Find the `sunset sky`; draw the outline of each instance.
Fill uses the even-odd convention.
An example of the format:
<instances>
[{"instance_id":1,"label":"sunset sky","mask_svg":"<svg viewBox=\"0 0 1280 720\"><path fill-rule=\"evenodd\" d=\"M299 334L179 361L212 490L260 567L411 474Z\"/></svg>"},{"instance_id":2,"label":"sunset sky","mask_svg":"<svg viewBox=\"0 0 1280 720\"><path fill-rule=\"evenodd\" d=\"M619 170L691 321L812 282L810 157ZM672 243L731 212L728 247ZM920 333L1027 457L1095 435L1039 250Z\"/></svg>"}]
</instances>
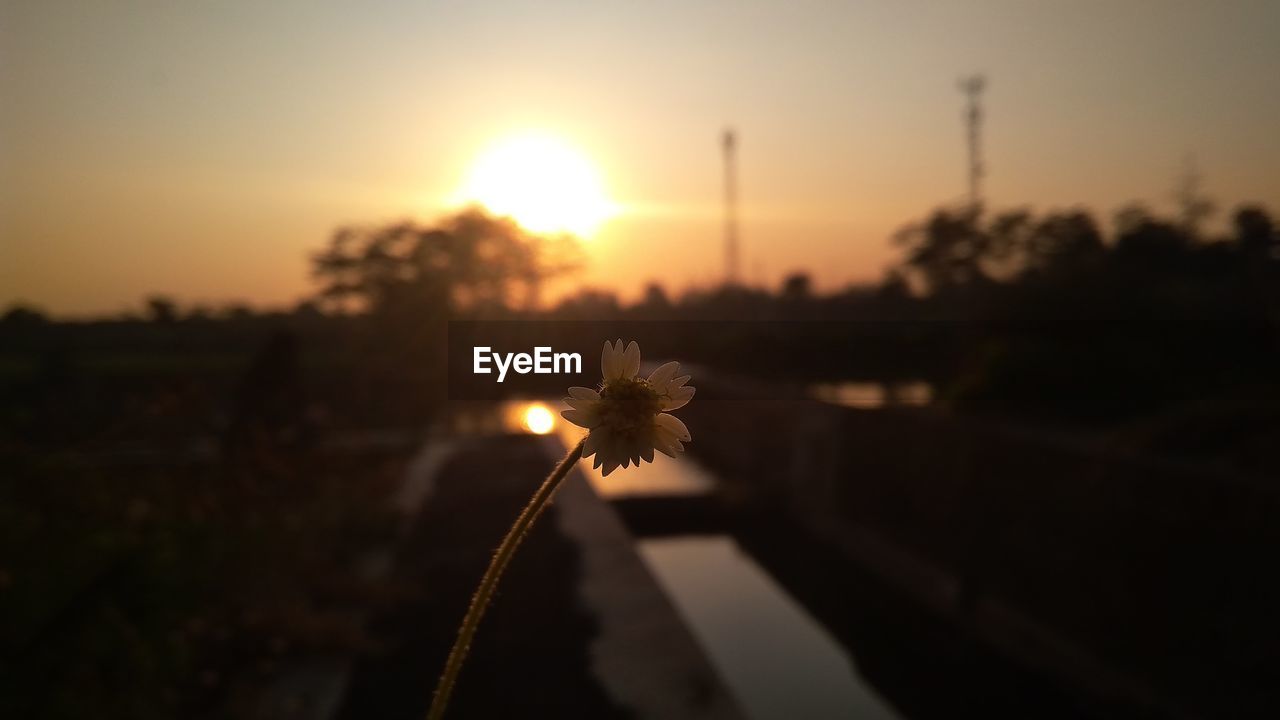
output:
<instances>
[{"instance_id":1,"label":"sunset sky","mask_svg":"<svg viewBox=\"0 0 1280 720\"><path fill-rule=\"evenodd\" d=\"M1225 206L1256 200L1280 212L1280 7L1275 1L874 2L835 3L649 2L4 2L0 15L0 306L21 299L59 315L83 315L135 308L146 293L166 293L186 302L290 304L311 290L306 259L339 224L437 218L465 184L478 156L505 138L533 132L559 138L591 162L617 212L587 242L590 263L573 281L630 294L652 279L676 290L721 276L719 132L729 123L740 132L743 276L771 285L788 272L807 269L824 290L878 278L896 255L887 240L897 227L965 193L962 99L955 80L974 71L987 74L987 196L994 208L1088 206L1105 215L1132 199L1168 211L1172 187L1187 157L1194 154L1208 193Z\"/></svg>"}]
</instances>

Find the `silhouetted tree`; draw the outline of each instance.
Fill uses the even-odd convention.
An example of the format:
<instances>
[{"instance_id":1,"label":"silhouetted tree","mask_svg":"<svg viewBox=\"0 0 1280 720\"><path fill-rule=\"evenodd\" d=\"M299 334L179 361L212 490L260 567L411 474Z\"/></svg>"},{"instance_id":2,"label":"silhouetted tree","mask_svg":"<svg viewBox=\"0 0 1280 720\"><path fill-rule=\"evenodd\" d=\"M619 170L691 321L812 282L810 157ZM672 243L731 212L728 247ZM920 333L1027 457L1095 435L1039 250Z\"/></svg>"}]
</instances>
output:
<instances>
[{"instance_id":1,"label":"silhouetted tree","mask_svg":"<svg viewBox=\"0 0 1280 720\"><path fill-rule=\"evenodd\" d=\"M321 287L316 301L339 314L357 312L364 315L351 349L360 359L352 393L369 399L374 411L400 422L415 423L427 418L448 387L443 381L448 318L498 318L518 309L532 309L543 281L576 265L577 244L568 236L544 237L530 234L508 219L499 219L473 207L428 226L405 222L376 227L346 227L334 232L328 247L312 256L313 275Z\"/></svg>"},{"instance_id":2,"label":"silhouetted tree","mask_svg":"<svg viewBox=\"0 0 1280 720\"><path fill-rule=\"evenodd\" d=\"M0 320L5 325L13 327L29 327L48 323L48 318L43 312L36 308L21 304L15 304L8 309Z\"/></svg>"},{"instance_id":3,"label":"silhouetted tree","mask_svg":"<svg viewBox=\"0 0 1280 720\"><path fill-rule=\"evenodd\" d=\"M1025 255L1030 251L1034 234L1034 223L1030 212L1024 209L1020 209L1002 213L994 218L989 225L985 246L986 262L993 274L1008 275L1017 269L1016 265L1026 265Z\"/></svg>"},{"instance_id":4,"label":"silhouetted tree","mask_svg":"<svg viewBox=\"0 0 1280 720\"><path fill-rule=\"evenodd\" d=\"M554 312L559 316L569 319L584 319L593 320L614 318L620 314L621 308L617 296L611 291L589 288L584 288L577 293L564 299L559 303Z\"/></svg>"},{"instance_id":5,"label":"silhouetted tree","mask_svg":"<svg viewBox=\"0 0 1280 720\"><path fill-rule=\"evenodd\" d=\"M1233 222L1235 233L1235 243L1248 259L1254 262L1274 259L1275 252L1280 246L1280 238L1277 234L1273 221L1266 210L1258 206L1245 206L1237 210L1233 217Z\"/></svg>"},{"instance_id":6,"label":"silhouetted tree","mask_svg":"<svg viewBox=\"0 0 1280 720\"><path fill-rule=\"evenodd\" d=\"M1132 218L1121 228L1116 241L1115 252L1117 260L1133 269L1143 270L1166 269L1188 256L1192 238L1175 224L1149 216L1140 219Z\"/></svg>"},{"instance_id":7,"label":"silhouetted tree","mask_svg":"<svg viewBox=\"0 0 1280 720\"><path fill-rule=\"evenodd\" d=\"M214 313L207 305L194 305L189 308L185 314L184 320L196 322L206 322L212 320Z\"/></svg>"},{"instance_id":8,"label":"silhouetted tree","mask_svg":"<svg viewBox=\"0 0 1280 720\"><path fill-rule=\"evenodd\" d=\"M255 315L253 307L244 302L234 302L226 305L221 311L224 317L233 321L243 321L252 319Z\"/></svg>"},{"instance_id":9,"label":"silhouetted tree","mask_svg":"<svg viewBox=\"0 0 1280 720\"><path fill-rule=\"evenodd\" d=\"M784 279L780 292L780 298L783 302L796 303L802 303L812 299L812 282L810 276L803 272L797 272L789 275Z\"/></svg>"},{"instance_id":10,"label":"silhouetted tree","mask_svg":"<svg viewBox=\"0 0 1280 720\"><path fill-rule=\"evenodd\" d=\"M896 302L908 299L912 296L911 287L907 278L899 269L892 268L887 271L877 289L877 295L881 300Z\"/></svg>"},{"instance_id":11,"label":"silhouetted tree","mask_svg":"<svg viewBox=\"0 0 1280 720\"><path fill-rule=\"evenodd\" d=\"M1114 213L1112 219L1112 223L1116 236L1131 232L1140 226L1153 221L1153 215L1143 203L1132 202L1123 206Z\"/></svg>"},{"instance_id":12,"label":"silhouetted tree","mask_svg":"<svg viewBox=\"0 0 1280 720\"><path fill-rule=\"evenodd\" d=\"M566 237L546 238L529 234L509 219L493 217L477 209L469 209L428 228L407 222L376 228L342 228L333 235L329 247L313 256L313 274L321 283L320 299L343 311L357 308L379 313L436 309L445 312L534 305L542 281L576 265L575 244Z\"/></svg>"},{"instance_id":13,"label":"silhouetted tree","mask_svg":"<svg viewBox=\"0 0 1280 720\"><path fill-rule=\"evenodd\" d=\"M671 313L672 307L671 301L662 285L656 282L651 282L646 287L639 303L632 309L636 317L646 319L661 319L666 317Z\"/></svg>"},{"instance_id":14,"label":"silhouetted tree","mask_svg":"<svg viewBox=\"0 0 1280 720\"><path fill-rule=\"evenodd\" d=\"M323 318L324 314L321 309L319 303L314 300L302 300L295 305L291 314L296 318L308 320L314 320Z\"/></svg>"},{"instance_id":15,"label":"silhouetted tree","mask_svg":"<svg viewBox=\"0 0 1280 720\"><path fill-rule=\"evenodd\" d=\"M928 291L934 294L944 294L989 282L987 263L1000 258L999 253L1003 248L993 245L991 235L980 227L981 212L975 209L937 210L923 224L907 226L895 236L895 242L907 248L906 267L920 274Z\"/></svg>"},{"instance_id":16,"label":"silhouetted tree","mask_svg":"<svg viewBox=\"0 0 1280 720\"><path fill-rule=\"evenodd\" d=\"M1137 204L1117 212L1114 240L1108 242L1090 215L1080 210L1035 217L1023 211L1002 214L983 227L977 213L939 211L904 234L909 251L902 267L920 275L936 309L964 308L963 338L971 364L951 396L961 407L1086 420L1114 419L1169 406L1193 396L1223 391L1238 384L1264 382L1267 367L1279 361L1280 295L1274 290L1276 230L1263 209L1249 206L1236 212L1234 236L1221 241L1198 237L1196 225L1208 206L1202 203L1172 219L1158 217ZM999 273L1002 263L1018 270L1009 274ZM1198 197L1192 187L1188 202Z\"/></svg>"},{"instance_id":17,"label":"silhouetted tree","mask_svg":"<svg viewBox=\"0 0 1280 720\"><path fill-rule=\"evenodd\" d=\"M178 318L178 310L177 303L170 298L158 295L149 297L146 301L147 313L149 320L156 323L167 324L175 322Z\"/></svg>"},{"instance_id":18,"label":"silhouetted tree","mask_svg":"<svg viewBox=\"0 0 1280 720\"><path fill-rule=\"evenodd\" d=\"M1028 271L1045 273L1052 271L1075 270L1097 260L1106 252L1101 233L1092 218L1084 212L1075 211L1070 213L1054 214L1039 221L1026 237L1023 261Z\"/></svg>"},{"instance_id":19,"label":"silhouetted tree","mask_svg":"<svg viewBox=\"0 0 1280 720\"><path fill-rule=\"evenodd\" d=\"M641 303L645 306L666 308L670 307L670 301L665 290L661 284L656 282L651 282L646 286Z\"/></svg>"}]
</instances>

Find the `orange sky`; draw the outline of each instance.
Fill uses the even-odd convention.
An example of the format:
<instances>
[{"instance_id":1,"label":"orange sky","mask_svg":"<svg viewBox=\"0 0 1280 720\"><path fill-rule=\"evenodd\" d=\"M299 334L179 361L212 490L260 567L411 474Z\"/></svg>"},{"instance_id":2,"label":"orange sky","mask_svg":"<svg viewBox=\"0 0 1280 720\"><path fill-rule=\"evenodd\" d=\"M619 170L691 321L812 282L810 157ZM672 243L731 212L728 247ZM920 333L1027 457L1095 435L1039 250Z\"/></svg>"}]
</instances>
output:
<instances>
[{"instance_id":1,"label":"orange sky","mask_svg":"<svg viewBox=\"0 0 1280 720\"><path fill-rule=\"evenodd\" d=\"M150 292L169 293L186 302L288 304L309 291L306 257L339 224L434 218L463 181L475 156L504 136L536 129L563 137L593 159L621 212L589 242L590 265L575 280L630 294L652 279L674 288L713 282L721 275L719 131L728 122L740 130L743 276L770 285L791 270L808 269L823 289L876 278L895 257L887 239L899 225L964 192L964 145L957 77L976 70L988 73L987 194L995 207L1088 205L1105 213L1135 198L1164 209L1186 155L1195 154L1210 193L1226 206L1250 199L1280 210L1280 87L1273 79L1280 62L1280 6L1273 2L882 2L851 3L538 3L196 3L122 2L6 3L0 17L0 304L22 299L59 314L91 314L133 307Z\"/></svg>"}]
</instances>

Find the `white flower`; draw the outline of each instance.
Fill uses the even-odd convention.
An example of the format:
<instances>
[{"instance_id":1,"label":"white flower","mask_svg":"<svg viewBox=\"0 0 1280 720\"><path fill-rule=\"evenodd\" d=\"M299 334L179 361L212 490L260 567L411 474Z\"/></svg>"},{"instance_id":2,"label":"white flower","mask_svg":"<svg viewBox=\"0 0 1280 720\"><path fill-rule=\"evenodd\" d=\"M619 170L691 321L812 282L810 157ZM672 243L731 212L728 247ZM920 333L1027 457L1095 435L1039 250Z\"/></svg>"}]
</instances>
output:
<instances>
[{"instance_id":1,"label":"white flower","mask_svg":"<svg viewBox=\"0 0 1280 720\"><path fill-rule=\"evenodd\" d=\"M566 420L589 430L582 453L583 457L595 456L594 467L601 468L606 476L619 466L639 465L642 459L652 463L655 449L671 457L683 450L683 443L691 440L690 432L683 422L666 412L685 406L695 394L695 388L686 385L691 375L676 376L680 364L673 361L660 366L646 379L636 377L640 367L640 349L634 340L624 349L620 338L615 344L605 341L601 359L603 380L600 391L583 387L571 387L565 401L571 408L560 413Z\"/></svg>"}]
</instances>

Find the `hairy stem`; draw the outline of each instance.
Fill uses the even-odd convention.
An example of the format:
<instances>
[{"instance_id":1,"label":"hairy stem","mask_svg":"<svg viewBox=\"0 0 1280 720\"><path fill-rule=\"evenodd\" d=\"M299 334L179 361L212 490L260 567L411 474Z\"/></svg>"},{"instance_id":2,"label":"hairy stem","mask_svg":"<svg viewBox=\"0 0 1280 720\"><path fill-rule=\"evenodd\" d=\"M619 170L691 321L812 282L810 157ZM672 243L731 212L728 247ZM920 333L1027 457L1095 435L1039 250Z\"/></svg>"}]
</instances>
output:
<instances>
[{"instance_id":1,"label":"hairy stem","mask_svg":"<svg viewBox=\"0 0 1280 720\"><path fill-rule=\"evenodd\" d=\"M498 547L473 597L448 657L444 671L438 682L427 718L431 720L441 720L445 711L458 675L465 661L476 631L508 563L568 472L582 455L585 437L569 451L534 494Z\"/></svg>"}]
</instances>

